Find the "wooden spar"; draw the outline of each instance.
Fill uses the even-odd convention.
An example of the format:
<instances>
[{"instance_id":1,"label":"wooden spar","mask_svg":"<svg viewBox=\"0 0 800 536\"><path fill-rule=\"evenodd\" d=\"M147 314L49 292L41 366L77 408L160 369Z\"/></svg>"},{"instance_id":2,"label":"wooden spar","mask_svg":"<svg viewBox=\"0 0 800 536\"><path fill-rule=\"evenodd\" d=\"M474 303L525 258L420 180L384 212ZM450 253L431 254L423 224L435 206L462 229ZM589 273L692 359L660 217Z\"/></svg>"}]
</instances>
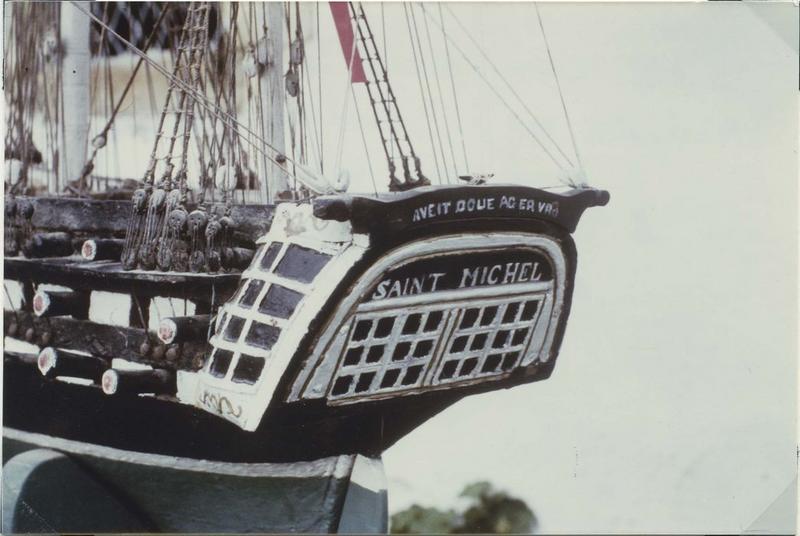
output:
<instances>
[{"instance_id":1,"label":"wooden spar","mask_svg":"<svg viewBox=\"0 0 800 536\"><path fill-rule=\"evenodd\" d=\"M37 359L37 365L41 374L47 378L53 378L61 376L84 378L98 382L109 365L108 361L94 356L88 356L65 350L47 347L40 352Z\"/></svg>"},{"instance_id":2,"label":"wooden spar","mask_svg":"<svg viewBox=\"0 0 800 536\"><path fill-rule=\"evenodd\" d=\"M173 395L177 389L175 373L164 369L142 370L133 371L110 369L103 373L101 381L103 392L108 395L121 394L151 394L162 395L166 394Z\"/></svg>"},{"instance_id":3,"label":"wooden spar","mask_svg":"<svg viewBox=\"0 0 800 536\"><path fill-rule=\"evenodd\" d=\"M124 245L124 241L120 239L91 239L85 241L81 248L81 256L85 259L91 261L107 260L120 261L122 250Z\"/></svg>"},{"instance_id":4,"label":"wooden spar","mask_svg":"<svg viewBox=\"0 0 800 536\"><path fill-rule=\"evenodd\" d=\"M62 257L71 255L74 251L72 239L69 233L63 232L50 232L46 233L37 233L24 243L22 249L26 257L33 258Z\"/></svg>"},{"instance_id":5,"label":"wooden spar","mask_svg":"<svg viewBox=\"0 0 800 536\"><path fill-rule=\"evenodd\" d=\"M166 344L178 343L193 340L200 340L205 341L208 337L208 331L210 323L210 315L197 315L193 316L185 316L165 318L160 321L158 332L158 336L161 341Z\"/></svg>"},{"instance_id":6,"label":"wooden spar","mask_svg":"<svg viewBox=\"0 0 800 536\"><path fill-rule=\"evenodd\" d=\"M4 349L4 362L9 362L19 364L24 366L28 366L33 367L37 366L38 358L36 354L24 353L9 351Z\"/></svg>"},{"instance_id":7,"label":"wooden spar","mask_svg":"<svg viewBox=\"0 0 800 536\"><path fill-rule=\"evenodd\" d=\"M32 335L30 342L39 343L47 341L40 346L50 346L88 353L99 358L110 360L116 358L157 366L193 370L202 365L201 357L205 352L207 344L205 340L182 343L179 355L168 362L164 360L167 348L159 342L156 336L144 329L100 324L67 317L40 318L26 311L15 311L4 310L4 322L8 336L12 336L8 331L13 325L17 339L23 339L26 332L30 331Z\"/></svg>"},{"instance_id":8,"label":"wooden spar","mask_svg":"<svg viewBox=\"0 0 800 536\"><path fill-rule=\"evenodd\" d=\"M37 317L71 316L77 319L87 319L90 305L90 294L86 292L62 291L47 291L39 290L33 298L33 310Z\"/></svg>"},{"instance_id":9,"label":"wooden spar","mask_svg":"<svg viewBox=\"0 0 800 536\"><path fill-rule=\"evenodd\" d=\"M142 329L130 328L99 324L87 321L82 321L67 317L39 318L30 313L22 311L13 312L4 310L4 322L7 327L10 322L18 321L23 333L26 329L31 328L38 334L50 333L50 345L55 347L64 348L90 353L97 356L109 359L117 357L135 361L141 361L138 351L139 347L147 338L147 332Z\"/></svg>"},{"instance_id":10,"label":"wooden spar","mask_svg":"<svg viewBox=\"0 0 800 536\"><path fill-rule=\"evenodd\" d=\"M284 63L285 18L284 6L283 2L268 2L260 4L263 19L256 22L256 27L261 28L264 22L266 23L267 57L268 64L264 70L261 81L261 108L263 116L266 141L281 155L285 155L285 134L284 130L285 96L284 77L286 70ZM279 194L289 189L288 178L285 169L273 162L267 162L266 176L271 199L279 199Z\"/></svg>"},{"instance_id":11,"label":"wooden spar","mask_svg":"<svg viewBox=\"0 0 800 536\"><path fill-rule=\"evenodd\" d=\"M63 76L64 128L60 160L61 164L60 176L63 183L80 179L86 160L89 128L90 66L91 59L89 45L90 19L70 2L60 3L61 10L61 39L63 50ZM80 2L81 9L90 10L90 2ZM52 183L50 191L55 191L56 185Z\"/></svg>"}]
</instances>

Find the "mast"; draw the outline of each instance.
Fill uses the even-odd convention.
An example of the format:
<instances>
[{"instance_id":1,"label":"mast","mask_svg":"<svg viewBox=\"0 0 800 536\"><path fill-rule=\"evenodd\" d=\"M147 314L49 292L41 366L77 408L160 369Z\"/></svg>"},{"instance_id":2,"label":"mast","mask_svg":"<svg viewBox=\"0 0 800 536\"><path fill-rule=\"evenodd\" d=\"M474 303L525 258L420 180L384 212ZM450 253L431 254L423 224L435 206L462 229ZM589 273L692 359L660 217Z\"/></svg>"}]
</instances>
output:
<instances>
[{"instance_id":1,"label":"mast","mask_svg":"<svg viewBox=\"0 0 800 536\"><path fill-rule=\"evenodd\" d=\"M284 61L285 17L283 2L266 2L261 4L265 25L265 35L267 43L268 62L261 76L261 107L264 121L265 139L281 155L285 155L285 132L284 128L285 104L284 74L286 69ZM274 200L280 193L289 190L288 179L285 170L273 162L268 162L266 171L270 197Z\"/></svg>"},{"instance_id":2,"label":"mast","mask_svg":"<svg viewBox=\"0 0 800 536\"><path fill-rule=\"evenodd\" d=\"M90 99L90 50L89 45L90 19L70 2L64 2L60 4L61 38L63 49L63 90L64 116L63 139L59 175L64 183L80 178L85 164L89 129ZM82 8L88 12L91 8L90 2L80 2Z\"/></svg>"}]
</instances>

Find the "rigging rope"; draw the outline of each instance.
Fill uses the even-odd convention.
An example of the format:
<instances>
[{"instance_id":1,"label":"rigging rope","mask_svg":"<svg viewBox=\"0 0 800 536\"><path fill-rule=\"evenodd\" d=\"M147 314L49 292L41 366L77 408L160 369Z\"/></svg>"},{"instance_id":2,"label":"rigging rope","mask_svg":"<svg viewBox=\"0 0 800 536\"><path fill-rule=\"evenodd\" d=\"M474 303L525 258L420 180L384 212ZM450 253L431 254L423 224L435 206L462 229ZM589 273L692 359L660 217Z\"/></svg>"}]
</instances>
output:
<instances>
[{"instance_id":1,"label":"rigging rope","mask_svg":"<svg viewBox=\"0 0 800 536\"><path fill-rule=\"evenodd\" d=\"M311 89L311 76L303 76L303 84L304 92L308 94L309 98L309 103L311 110L310 116L311 120L313 139L315 143L312 147L316 149L317 159L319 166L320 172L322 172L321 132L321 129L317 121L317 108L314 103L313 92Z\"/></svg>"},{"instance_id":2,"label":"rigging rope","mask_svg":"<svg viewBox=\"0 0 800 536\"><path fill-rule=\"evenodd\" d=\"M94 168L94 161L99 150L107 145L107 135L113 124L120 110L122 104L132 87L135 79L139 70L144 63L144 58L140 58L133 70L125 86L119 99L108 117L105 125L101 130L99 134L95 136L91 143L93 150L86 163L83 170L81 180L85 180ZM146 53L158 34L162 22L171 5L167 2L163 6L158 18L143 47L142 51ZM104 27L101 35L105 36L105 29Z\"/></svg>"},{"instance_id":3,"label":"rigging rope","mask_svg":"<svg viewBox=\"0 0 800 536\"><path fill-rule=\"evenodd\" d=\"M415 152L407 130L372 31L361 4L350 2L348 6L351 18L355 22L358 39L363 47L362 62L369 69L364 69L365 85L370 98L371 107L380 135L389 170L389 187L391 191L404 190L431 183L422 173L420 160ZM396 178L396 165L389 148L391 144L396 144L398 152L398 158L403 169L403 182ZM412 178L410 164L413 164L417 179ZM388 126L388 132L384 132L381 125Z\"/></svg>"},{"instance_id":4,"label":"rigging rope","mask_svg":"<svg viewBox=\"0 0 800 536\"><path fill-rule=\"evenodd\" d=\"M407 3L403 3L407 26L414 59L414 62L418 80L426 123L434 158L434 162L438 177L441 179L443 175L441 170L434 140L433 132L430 121L427 102L422 81L422 76L419 67L419 62L417 58L417 51L411 27L410 17L408 13Z\"/></svg>"},{"instance_id":5,"label":"rigging rope","mask_svg":"<svg viewBox=\"0 0 800 536\"><path fill-rule=\"evenodd\" d=\"M455 176L458 176L457 165L455 154L452 143L452 137L447 116L447 111L444 102L443 94L439 77L438 67L436 63L436 56L433 49L433 43L431 37L427 16L422 18L425 25L425 30L427 37L432 60L435 79L440 102L441 110L445 125L446 137L449 147L453 165L453 171ZM448 183L452 182L449 175L447 178Z\"/></svg>"},{"instance_id":6,"label":"rigging rope","mask_svg":"<svg viewBox=\"0 0 800 536\"><path fill-rule=\"evenodd\" d=\"M446 61L448 69L452 92L461 142L463 153L466 172L469 173L468 153L466 148L461 116L459 102L456 92L456 87L454 79L448 41L444 29L444 21L442 11L441 3L437 4L442 31L442 35L446 56Z\"/></svg>"},{"instance_id":7,"label":"rigging rope","mask_svg":"<svg viewBox=\"0 0 800 536\"><path fill-rule=\"evenodd\" d=\"M365 152L365 157L367 162L374 191L376 197L378 196L376 179L373 170L369 153L364 129L362 123L360 112L358 108L358 103L355 96L355 91L352 83L350 86L350 91L353 101L353 105L355 109L360 132Z\"/></svg>"},{"instance_id":8,"label":"rigging rope","mask_svg":"<svg viewBox=\"0 0 800 536\"><path fill-rule=\"evenodd\" d=\"M385 3L381 2L381 19L382 33L383 55L385 68L388 70L388 53L386 35L387 37L385 14ZM395 158L395 149L393 145L390 148L390 152L391 158Z\"/></svg>"},{"instance_id":9,"label":"rigging rope","mask_svg":"<svg viewBox=\"0 0 800 536\"><path fill-rule=\"evenodd\" d=\"M537 16L543 39L545 44L550 65L558 90L566 122L579 170L583 170L583 165L581 160L566 104L557 73L549 44L547 38L539 8L538 3L534 2L534 6Z\"/></svg>"},{"instance_id":10,"label":"rigging rope","mask_svg":"<svg viewBox=\"0 0 800 536\"><path fill-rule=\"evenodd\" d=\"M194 211L187 218L184 206L187 201L188 189L188 149L194 116L194 99L190 98L187 104L188 91L177 83L179 74L193 90L200 86L200 74L207 46L209 5L205 3L190 4L177 50L174 72L175 76L171 79L147 170L144 177L145 187L134 193L132 210L122 258L124 267L129 270L139 265L148 270L157 266L164 270L186 271L187 266L197 272L205 262L203 238L201 228L205 227L205 213L201 209L199 217ZM175 115L166 156L158 157L158 150L164 134L163 128L166 116L170 109L172 94L176 89L179 93L177 110L172 111ZM188 219L191 244L189 251L184 247L180 237ZM154 183L157 164L162 160L166 165L158 184ZM178 137L182 138L181 153L176 156L174 151ZM173 176L175 158L179 158L178 176ZM173 189L173 178L177 178L177 189ZM178 134L182 122L183 132Z\"/></svg>"},{"instance_id":11,"label":"rigging rope","mask_svg":"<svg viewBox=\"0 0 800 536\"><path fill-rule=\"evenodd\" d=\"M42 154L33 143L34 108L37 101L38 77L40 70L40 62L43 58L41 38L45 33L49 6L43 5L21 3L13 5L12 18L12 52L14 61L5 63L11 70L10 76L6 73L5 95L8 108L6 119L7 128L4 154L7 161L13 159L20 161L16 182L12 182L11 193L30 186L28 172L30 165L42 163ZM20 32L25 27L28 31Z\"/></svg>"},{"instance_id":12,"label":"rigging rope","mask_svg":"<svg viewBox=\"0 0 800 536\"><path fill-rule=\"evenodd\" d=\"M471 61L469 57L458 45L446 31L434 20L431 21L442 30L446 38L472 69L494 94L539 146L542 150L561 171L565 170L564 166L555 157L529 126L509 104L500 93L484 75L476 65ZM424 6L421 7L426 16L429 16Z\"/></svg>"},{"instance_id":13,"label":"rigging rope","mask_svg":"<svg viewBox=\"0 0 800 536\"><path fill-rule=\"evenodd\" d=\"M495 63L491 60L483 49L471 34L456 16L449 6L445 8L449 11L448 12L476 47L480 53L491 67L496 74L501 80L547 138L572 168L573 163L544 127L536 115L530 109L504 75L500 72Z\"/></svg>"},{"instance_id":14,"label":"rigging rope","mask_svg":"<svg viewBox=\"0 0 800 536\"><path fill-rule=\"evenodd\" d=\"M343 151L343 146L346 129L346 121L350 98L348 98L349 89L352 84L352 76L356 50L357 50L357 41L353 38L348 65L348 69L344 100L342 106L339 124L339 132L335 163L334 168L337 176L342 173L341 162Z\"/></svg>"},{"instance_id":15,"label":"rigging rope","mask_svg":"<svg viewBox=\"0 0 800 536\"><path fill-rule=\"evenodd\" d=\"M411 15L412 25L419 49L425 85L427 91L433 122L435 132L442 160L442 164L444 171L444 176L439 176L439 183L441 184L443 180L450 177L450 173L448 167L437 116L434 104L433 94L431 88L429 80L426 62L422 47L422 41L419 35L414 9L414 4L410 4L409 8Z\"/></svg>"},{"instance_id":16,"label":"rigging rope","mask_svg":"<svg viewBox=\"0 0 800 536\"><path fill-rule=\"evenodd\" d=\"M258 143L247 140L263 157L272 162L284 173L289 174L283 166L284 162L288 161L296 165L294 161L281 152L247 126L240 122L231 114L217 108L203 94L172 75L161 65L147 57L136 47L113 30L108 28L109 32L116 37L134 53L142 57L153 66L160 73L183 92L191 96L199 104L205 107L211 113L221 118L224 124L228 125L237 136L244 138L239 131L243 131L251 135ZM303 170L304 179L300 179L304 184L311 187L317 191L328 190L330 186L321 181L307 170ZM104 24L99 19L88 12L75 2L71 2L80 11L100 24ZM266 152L265 147L271 150L278 156L274 157ZM414 159L418 169L418 159Z\"/></svg>"},{"instance_id":17,"label":"rigging rope","mask_svg":"<svg viewBox=\"0 0 800 536\"><path fill-rule=\"evenodd\" d=\"M289 157L279 151L246 125L240 122L231 114L216 108L213 103L198 91L192 88L167 71L163 66L143 54L141 50L110 28L108 28L109 33L116 37L135 54L145 58L145 62L153 66L155 70L164 76L178 88L190 95L199 104L205 107L212 114L216 115L238 135L240 130L253 136L258 143L252 142L252 146L271 162L282 168L283 164L264 150L264 146L286 160L291 161ZM104 23L92 14L88 12L77 2L70 1L76 8L100 24Z\"/></svg>"}]
</instances>

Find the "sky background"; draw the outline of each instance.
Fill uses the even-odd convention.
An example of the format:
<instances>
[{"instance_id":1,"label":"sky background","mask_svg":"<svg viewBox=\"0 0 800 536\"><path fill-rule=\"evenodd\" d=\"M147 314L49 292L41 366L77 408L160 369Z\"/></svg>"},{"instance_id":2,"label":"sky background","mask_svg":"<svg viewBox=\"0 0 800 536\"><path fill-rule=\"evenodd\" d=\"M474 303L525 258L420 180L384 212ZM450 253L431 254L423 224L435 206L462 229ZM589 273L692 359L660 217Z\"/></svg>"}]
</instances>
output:
<instances>
[{"instance_id":1,"label":"sky background","mask_svg":"<svg viewBox=\"0 0 800 536\"><path fill-rule=\"evenodd\" d=\"M555 3L539 7L589 183L612 192L608 207L589 209L574 235L579 257L572 310L555 373L545 382L467 398L424 424L385 453L390 513L415 503L449 508L466 483L485 479L529 503L546 533L615 532L742 532L751 527L784 532L791 529L796 498L797 332L797 8L790 3ZM454 47L458 46L530 126L533 122L446 8L442 19L455 44L450 49L469 167L463 160L436 5L426 4L430 19L415 7L419 32L427 19L433 43L426 56L432 86L438 72L459 172L495 173L493 181L542 186L558 185L560 172ZM569 136L533 4L453 4L449 8L571 159ZM374 190L352 102L343 116L347 85L345 65L326 6L321 4L320 25L304 23L310 74L322 63L324 156L329 175L337 159L352 177L351 192ZM383 35L390 78L425 172L435 182L454 182L453 173L437 172L409 41L407 18L401 4L368 4L366 10L383 51ZM121 147L100 153L96 172L139 179L151 147L155 117L141 120L149 105L144 85L135 86L132 105L123 108L114 130ZM386 167L363 87L354 87L376 184L385 191ZM121 72L129 72L133 57L114 59ZM312 4L302 9L313 19L317 11ZM165 86L154 74L157 92Z\"/></svg>"},{"instance_id":2,"label":"sky background","mask_svg":"<svg viewBox=\"0 0 800 536\"><path fill-rule=\"evenodd\" d=\"M798 18L792 4L751 6L736 3L660 4L547 4L540 9L590 184L611 191L609 206L587 211L575 235L579 256L573 307L554 376L545 382L468 398L427 422L384 455L392 512L413 502L448 507L466 483L484 478L526 500L539 518L542 532L744 532L788 487L796 486L797 336L797 55L768 21ZM569 143L532 4L459 4L452 8L515 88L566 150ZM542 185L556 184L557 171L464 64L457 70L466 89L469 157L476 171L496 172L495 180ZM791 497L782 510L765 528L784 532L794 526Z\"/></svg>"}]
</instances>

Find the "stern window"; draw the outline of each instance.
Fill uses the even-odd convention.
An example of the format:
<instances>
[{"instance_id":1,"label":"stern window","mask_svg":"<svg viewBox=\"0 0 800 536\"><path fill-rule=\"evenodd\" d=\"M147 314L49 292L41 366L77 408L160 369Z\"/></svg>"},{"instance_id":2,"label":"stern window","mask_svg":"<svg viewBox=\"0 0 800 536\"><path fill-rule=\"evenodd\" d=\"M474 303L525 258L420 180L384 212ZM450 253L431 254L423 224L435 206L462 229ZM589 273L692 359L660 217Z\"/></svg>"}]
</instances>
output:
<instances>
[{"instance_id":1,"label":"stern window","mask_svg":"<svg viewBox=\"0 0 800 536\"><path fill-rule=\"evenodd\" d=\"M304 295L276 284L272 284L268 290L259 307L259 312L281 318L288 319L293 313L297 305Z\"/></svg>"},{"instance_id":2,"label":"stern window","mask_svg":"<svg viewBox=\"0 0 800 536\"><path fill-rule=\"evenodd\" d=\"M245 320L243 318L235 316L231 316L223 336L225 340L233 342L237 341L244 325Z\"/></svg>"},{"instance_id":3,"label":"stern window","mask_svg":"<svg viewBox=\"0 0 800 536\"><path fill-rule=\"evenodd\" d=\"M210 375L220 378L225 376L227 372L231 362L233 354L231 351L216 349L213 354L209 369Z\"/></svg>"},{"instance_id":4,"label":"stern window","mask_svg":"<svg viewBox=\"0 0 800 536\"><path fill-rule=\"evenodd\" d=\"M257 321L253 321L245 339L245 342L254 346L267 350L271 349L274 344L277 340L280 334L280 329Z\"/></svg>"},{"instance_id":5,"label":"stern window","mask_svg":"<svg viewBox=\"0 0 800 536\"><path fill-rule=\"evenodd\" d=\"M239 303L242 307L249 308L254 304L256 299L264 286L264 281L252 279L246 289L243 293Z\"/></svg>"},{"instance_id":6,"label":"stern window","mask_svg":"<svg viewBox=\"0 0 800 536\"><path fill-rule=\"evenodd\" d=\"M282 242L273 242L266 246L265 251L261 259L260 264L261 269L268 272L271 268L282 246Z\"/></svg>"},{"instance_id":7,"label":"stern window","mask_svg":"<svg viewBox=\"0 0 800 536\"><path fill-rule=\"evenodd\" d=\"M241 354L232 376L232 381L241 383L254 384L258 379L265 365L265 361L263 358L242 354Z\"/></svg>"},{"instance_id":8,"label":"stern window","mask_svg":"<svg viewBox=\"0 0 800 536\"><path fill-rule=\"evenodd\" d=\"M275 270L275 274L305 283L311 283L317 275L329 260L332 256L294 244L290 244L285 253Z\"/></svg>"}]
</instances>

